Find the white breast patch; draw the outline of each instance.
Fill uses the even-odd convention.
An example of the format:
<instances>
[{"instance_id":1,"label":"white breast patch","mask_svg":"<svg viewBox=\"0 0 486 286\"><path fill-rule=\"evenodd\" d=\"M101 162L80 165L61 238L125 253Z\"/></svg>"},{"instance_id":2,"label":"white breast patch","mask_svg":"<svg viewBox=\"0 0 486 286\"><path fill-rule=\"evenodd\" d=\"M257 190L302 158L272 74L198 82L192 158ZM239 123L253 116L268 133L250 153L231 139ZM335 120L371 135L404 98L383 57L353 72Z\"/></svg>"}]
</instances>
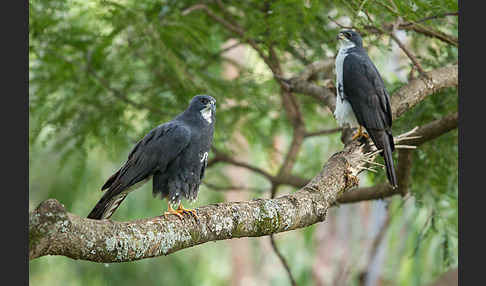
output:
<instances>
[{"instance_id":1,"label":"white breast patch","mask_svg":"<svg viewBox=\"0 0 486 286\"><path fill-rule=\"evenodd\" d=\"M205 162L203 161L207 160L208 156L208 152L205 152L202 156L202 158L200 162Z\"/></svg>"},{"instance_id":2,"label":"white breast patch","mask_svg":"<svg viewBox=\"0 0 486 286\"><path fill-rule=\"evenodd\" d=\"M343 86L343 66L344 60L347 55L348 49L349 49L355 46L351 42L347 42L340 48L335 62L336 78L336 90L337 94L336 101L336 108L334 112L334 115L338 123L341 127L348 124L352 127L359 126L355 115L349 102L345 98Z\"/></svg>"},{"instance_id":3,"label":"white breast patch","mask_svg":"<svg viewBox=\"0 0 486 286\"><path fill-rule=\"evenodd\" d=\"M355 127L359 126L358 122L350 104L347 100L343 99L339 96L337 96L336 103L336 108L334 114L335 117L339 125L342 127L347 124L349 123L350 127Z\"/></svg>"}]
</instances>

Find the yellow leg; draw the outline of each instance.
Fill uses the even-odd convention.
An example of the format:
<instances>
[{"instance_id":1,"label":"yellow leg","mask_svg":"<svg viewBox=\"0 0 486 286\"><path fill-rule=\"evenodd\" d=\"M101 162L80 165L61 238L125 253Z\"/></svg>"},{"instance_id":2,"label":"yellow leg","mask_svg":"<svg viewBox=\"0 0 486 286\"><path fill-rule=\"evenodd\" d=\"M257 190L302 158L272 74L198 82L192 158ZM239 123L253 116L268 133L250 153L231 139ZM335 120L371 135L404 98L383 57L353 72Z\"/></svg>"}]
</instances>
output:
<instances>
[{"instance_id":1,"label":"yellow leg","mask_svg":"<svg viewBox=\"0 0 486 286\"><path fill-rule=\"evenodd\" d=\"M180 202L178 207L176 211L180 213L191 213L195 218L199 218L198 217L195 210L193 209L187 209L183 207L182 202Z\"/></svg>"},{"instance_id":2,"label":"yellow leg","mask_svg":"<svg viewBox=\"0 0 486 286\"><path fill-rule=\"evenodd\" d=\"M177 210L174 210L171 205L169 201L168 203L168 209L164 214L165 217L167 217L167 215L174 214L172 215L177 215L178 217L183 218L182 214Z\"/></svg>"},{"instance_id":3,"label":"yellow leg","mask_svg":"<svg viewBox=\"0 0 486 286\"><path fill-rule=\"evenodd\" d=\"M352 140L354 140L360 137L370 138L369 137L369 135L363 132L362 126L360 124L358 131L353 135Z\"/></svg>"}]
</instances>

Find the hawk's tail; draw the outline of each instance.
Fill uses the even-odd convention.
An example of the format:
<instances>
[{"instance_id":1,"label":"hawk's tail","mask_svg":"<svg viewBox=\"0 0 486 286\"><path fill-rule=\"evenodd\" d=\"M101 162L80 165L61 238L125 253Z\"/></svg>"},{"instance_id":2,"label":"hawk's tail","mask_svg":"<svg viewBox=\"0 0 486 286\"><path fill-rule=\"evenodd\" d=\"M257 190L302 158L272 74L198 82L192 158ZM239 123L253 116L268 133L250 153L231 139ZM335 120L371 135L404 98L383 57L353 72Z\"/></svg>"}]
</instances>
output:
<instances>
[{"instance_id":1,"label":"hawk's tail","mask_svg":"<svg viewBox=\"0 0 486 286\"><path fill-rule=\"evenodd\" d=\"M114 196L110 195L107 191L100 200L95 206L88 216L88 218L100 220L103 219L109 219L125 198L126 198L127 194L122 193Z\"/></svg>"},{"instance_id":2,"label":"hawk's tail","mask_svg":"<svg viewBox=\"0 0 486 286\"><path fill-rule=\"evenodd\" d=\"M393 142L389 143L389 136L385 135L384 137L386 138L384 141L383 155L386 167L386 171L387 177L393 188L397 188L398 187L397 183L397 179L392 155L392 146Z\"/></svg>"},{"instance_id":3,"label":"hawk's tail","mask_svg":"<svg viewBox=\"0 0 486 286\"><path fill-rule=\"evenodd\" d=\"M383 156L386 168L387 177L389 181L393 188L398 188L397 179L392 154L395 148L394 145L393 137L390 132L382 130L371 129L368 132L377 149L383 149L383 152L380 154Z\"/></svg>"}]
</instances>

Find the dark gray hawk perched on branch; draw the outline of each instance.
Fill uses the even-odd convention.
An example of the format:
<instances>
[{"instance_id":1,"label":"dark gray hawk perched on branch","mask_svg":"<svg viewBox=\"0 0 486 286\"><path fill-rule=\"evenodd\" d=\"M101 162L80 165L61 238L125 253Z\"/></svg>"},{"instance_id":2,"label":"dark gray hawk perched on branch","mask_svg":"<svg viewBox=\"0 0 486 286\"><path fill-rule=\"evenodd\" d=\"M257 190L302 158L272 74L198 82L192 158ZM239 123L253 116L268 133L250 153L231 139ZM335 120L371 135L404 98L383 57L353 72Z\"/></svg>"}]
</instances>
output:
<instances>
[{"instance_id":1,"label":"dark gray hawk perched on branch","mask_svg":"<svg viewBox=\"0 0 486 286\"><path fill-rule=\"evenodd\" d=\"M206 95L197 95L192 99L188 108L172 120L153 129L135 145L128 155L128 159L122 167L110 177L102 187L106 192L87 217L94 219L108 219L130 192L136 189L153 178L153 196L159 195L163 198L168 198L168 210L165 214L174 214L180 217L185 213L196 215L195 210L185 209L181 203L181 198L195 200L206 166L213 138L215 119L216 101L213 97ZM170 204L180 204L175 211Z\"/></svg>"},{"instance_id":2,"label":"dark gray hawk perched on branch","mask_svg":"<svg viewBox=\"0 0 486 286\"><path fill-rule=\"evenodd\" d=\"M335 64L337 79L337 91L336 108L334 114L336 119L341 126L347 123L351 127L355 127L359 126L358 132L353 136L353 140L361 136L368 136L361 131L363 125L378 150L384 150L381 154L384 158L388 180L395 189L397 186L397 180L392 155L394 148L394 143L391 130L392 122L392 116L389 97L380 74L368 55L362 44L362 38L357 32L350 30L344 30L339 33L337 37L341 45Z\"/></svg>"}]
</instances>

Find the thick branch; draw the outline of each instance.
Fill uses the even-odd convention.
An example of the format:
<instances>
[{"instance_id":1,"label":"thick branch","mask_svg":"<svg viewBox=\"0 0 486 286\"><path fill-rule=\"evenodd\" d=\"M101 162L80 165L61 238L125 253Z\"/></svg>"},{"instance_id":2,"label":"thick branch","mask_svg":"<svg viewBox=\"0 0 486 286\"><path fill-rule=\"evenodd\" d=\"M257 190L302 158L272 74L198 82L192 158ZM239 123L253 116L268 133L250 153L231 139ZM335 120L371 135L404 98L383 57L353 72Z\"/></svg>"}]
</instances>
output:
<instances>
[{"instance_id":1,"label":"thick branch","mask_svg":"<svg viewBox=\"0 0 486 286\"><path fill-rule=\"evenodd\" d=\"M428 80L426 79L418 78L411 81L402 87L391 96L391 101L393 117L395 119L430 95L441 89L451 87L457 87L458 83L458 64L455 65L439 68L426 73Z\"/></svg>"},{"instance_id":2,"label":"thick branch","mask_svg":"<svg viewBox=\"0 0 486 286\"><path fill-rule=\"evenodd\" d=\"M456 112L440 118L420 127L419 128L414 135L420 136L420 138L408 139L403 140L402 144L413 145L418 146L424 143L434 139L445 133L457 128L458 126L458 112Z\"/></svg>"},{"instance_id":3,"label":"thick branch","mask_svg":"<svg viewBox=\"0 0 486 286\"><path fill-rule=\"evenodd\" d=\"M398 192L394 191L390 185L386 183L382 183L374 186L368 187L364 187L351 191L344 193L338 198L337 203L342 204L351 203L355 203L365 201L381 199L395 195L399 194Z\"/></svg>"},{"instance_id":4,"label":"thick branch","mask_svg":"<svg viewBox=\"0 0 486 286\"><path fill-rule=\"evenodd\" d=\"M305 67L305 68L296 78L300 80L308 80L314 75L319 72L323 72L330 75L334 67L334 59L326 58L328 59L321 60L311 63Z\"/></svg>"},{"instance_id":5,"label":"thick branch","mask_svg":"<svg viewBox=\"0 0 486 286\"><path fill-rule=\"evenodd\" d=\"M297 77L284 80L286 79L280 79L289 87L287 87L290 91L299 93L307 95L313 97L324 105L328 107L332 111L334 111L336 102L336 95L329 88L317 85L306 80L303 80Z\"/></svg>"},{"instance_id":6,"label":"thick branch","mask_svg":"<svg viewBox=\"0 0 486 286\"><path fill-rule=\"evenodd\" d=\"M198 220L188 217L182 220L174 216L167 217L163 216L126 222L118 222L110 220L92 220L68 213L58 201L51 199L44 201L29 216L29 257L32 259L46 255L61 255L73 258L105 263L129 261L169 254L179 250L207 242L242 237L258 237L305 227L325 220L328 208L334 203L337 194L353 186L356 182L348 179L350 175L356 175L356 169L351 167L360 164L359 160L363 148L356 143L350 145L340 152L332 156L319 174L305 187L290 195L272 199L260 199L244 202L228 202L209 205L197 208Z\"/></svg>"}]
</instances>

